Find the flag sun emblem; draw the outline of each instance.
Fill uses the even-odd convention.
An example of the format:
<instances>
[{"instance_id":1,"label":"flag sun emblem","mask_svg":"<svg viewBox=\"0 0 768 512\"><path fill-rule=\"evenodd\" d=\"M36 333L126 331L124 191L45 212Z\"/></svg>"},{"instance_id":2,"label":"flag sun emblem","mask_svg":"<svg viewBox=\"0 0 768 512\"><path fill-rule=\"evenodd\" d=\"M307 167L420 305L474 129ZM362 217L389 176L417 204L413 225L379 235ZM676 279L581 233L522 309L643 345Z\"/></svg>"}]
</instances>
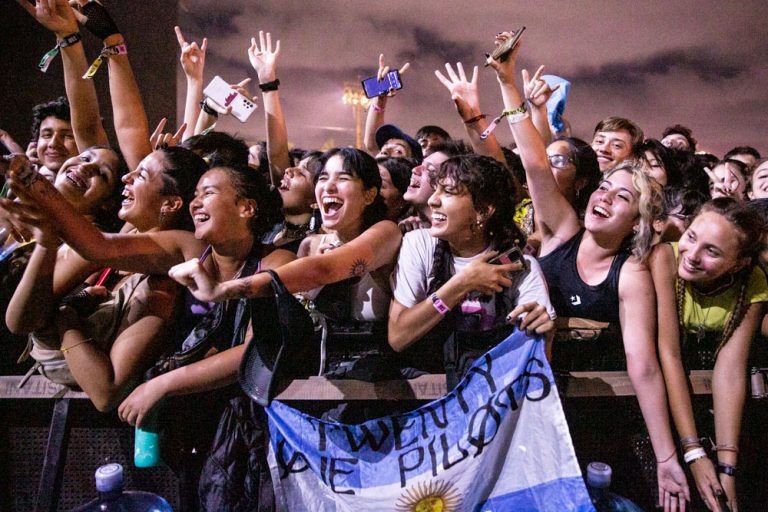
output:
<instances>
[{"instance_id":1,"label":"flag sun emblem","mask_svg":"<svg viewBox=\"0 0 768 512\"><path fill-rule=\"evenodd\" d=\"M460 496L456 488L453 483L440 480L436 480L428 483L420 482L406 490L404 494L400 496L395 506L395 512L454 512L459 510Z\"/></svg>"}]
</instances>

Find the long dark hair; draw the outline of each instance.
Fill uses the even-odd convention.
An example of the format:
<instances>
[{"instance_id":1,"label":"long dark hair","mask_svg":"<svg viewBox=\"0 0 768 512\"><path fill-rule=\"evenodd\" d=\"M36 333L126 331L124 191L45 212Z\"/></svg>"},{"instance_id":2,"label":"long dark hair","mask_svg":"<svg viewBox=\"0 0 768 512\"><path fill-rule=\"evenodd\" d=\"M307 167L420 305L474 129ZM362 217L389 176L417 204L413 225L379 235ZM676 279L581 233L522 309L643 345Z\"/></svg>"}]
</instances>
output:
<instances>
[{"instance_id":1,"label":"long dark hair","mask_svg":"<svg viewBox=\"0 0 768 512\"><path fill-rule=\"evenodd\" d=\"M181 198L185 207L179 210L173 218L168 227L172 229L194 230L194 224L187 208L194 197L195 189L200 177L207 171L208 167L203 158L192 151L179 146L174 146L157 149L163 154L164 160L163 172L161 176L164 184L161 194L171 196L177 196Z\"/></svg>"},{"instance_id":2,"label":"long dark hair","mask_svg":"<svg viewBox=\"0 0 768 512\"><path fill-rule=\"evenodd\" d=\"M363 216L363 230L386 218L386 205L380 193L382 182L376 160L370 155L357 149L348 147L335 147L322 154L317 160L314 180L316 185L320 172L331 158L338 155L342 158L342 167L345 172L361 179L364 189L368 190L372 188L376 188L376 196L371 204L364 209Z\"/></svg>"},{"instance_id":3,"label":"long dark hair","mask_svg":"<svg viewBox=\"0 0 768 512\"><path fill-rule=\"evenodd\" d=\"M492 250L505 250L515 245L522 249L526 242L526 237L513 220L515 209L514 199L516 192L512 174L500 163L491 157L476 155L464 155L448 158L432 178L434 184L447 179L453 181L458 188L462 188L470 194L474 208L479 212L493 208L492 212L478 228L483 230L483 235ZM430 294L444 284L441 276L445 275L444 266L449 263L450 249L448 242L439 240L434 254L430 288Z\"/></svg>"},{"instance_id":4,"label":"long dark hair","mask_svg":"<svg viewBox=\"0 0 768 512\"><path fill-rule=\"evenodd\" d=\"M602 178L602 172L600 171L596 153L593 149L590 144L579 138L573 137L558 137L553 142L563 141L568 144L571 160L572 158L576 171L576 180L584 179L585 185L578 192L574 206L580 214L585 211L591 194L596 190L599 185Z\"/></svg>"}]
</instances>

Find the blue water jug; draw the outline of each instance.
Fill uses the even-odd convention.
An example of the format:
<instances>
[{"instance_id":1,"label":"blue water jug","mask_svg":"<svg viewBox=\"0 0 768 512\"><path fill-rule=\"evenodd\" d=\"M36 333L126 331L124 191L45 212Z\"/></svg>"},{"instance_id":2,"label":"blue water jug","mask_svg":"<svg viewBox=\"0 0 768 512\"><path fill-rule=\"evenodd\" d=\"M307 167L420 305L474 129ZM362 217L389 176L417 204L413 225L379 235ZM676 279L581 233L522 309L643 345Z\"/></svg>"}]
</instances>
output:
<instances>
[{"instance_id":1,"label":"blue water jug","mask_svg":"<svg viewBox=\"0 0 768 512\"><path fill-rule=\"evenodd\" d=\"M587 468L587 487L593 504L597 512L643 512L643 509L628 499L610 492L609 489L611 483L612 471L611 467L607 464L600 462L591 462Z\"/></svg>"},{"instance_id":2,"label":"blue water jug","mask_svg":"<svg viewBox=\"0 0 768 512\"><path fill-rule=\"evenodd\" d=\"M74 512L172 512L172 509L166 500L156 494L140 491L124 491L123 467L119 464L113 463L99 467L96 471L95 476L96 488L98 492L97 498L74 510Z\"/></svg>"}]
</instances>

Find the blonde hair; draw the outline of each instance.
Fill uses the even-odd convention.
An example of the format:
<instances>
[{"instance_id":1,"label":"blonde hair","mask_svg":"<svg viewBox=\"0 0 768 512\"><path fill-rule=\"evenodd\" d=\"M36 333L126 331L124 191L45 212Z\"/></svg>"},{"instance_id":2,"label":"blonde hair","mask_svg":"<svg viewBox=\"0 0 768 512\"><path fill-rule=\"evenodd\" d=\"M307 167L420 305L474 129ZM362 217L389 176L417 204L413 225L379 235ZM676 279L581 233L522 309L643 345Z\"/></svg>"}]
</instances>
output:
<instances>
[{"instance_id":1,"label":"blonde hair","mask_svg":"<svg viewBox=\"0 0 768 512\"><path fill-rule=\"evenodd\" d=\"M639 195L638 204L638 215L639 221L637 229L634 234L628 242L632 255L641 261L645 261L651 250L653 234L653 221L661 216L663 209L663 198L661 185L654 179L644 172L643 168L638 161L633 159L634 161L625 162L613 168L605 173L604 179L608 179L612 175L621 171L631 174L633 187Z\"/></svg>"}]
</instances>

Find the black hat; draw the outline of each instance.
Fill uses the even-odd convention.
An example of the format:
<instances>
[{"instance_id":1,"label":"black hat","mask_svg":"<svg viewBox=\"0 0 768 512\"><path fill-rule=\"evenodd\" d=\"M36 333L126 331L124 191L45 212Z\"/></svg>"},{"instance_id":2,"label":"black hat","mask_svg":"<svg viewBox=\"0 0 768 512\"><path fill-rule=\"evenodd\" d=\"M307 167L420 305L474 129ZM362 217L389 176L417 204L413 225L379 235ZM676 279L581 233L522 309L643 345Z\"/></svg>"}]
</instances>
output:
<instances>
[{"instance_id":1,"label":"black hat","mask_svg":"<svg viewBox=\"0 0 768 512\"><path fill-rule=\"evenodd\" d=\"M423 159L423 155L421 147L415 139L406 134L396 126L391 124L386 124L379 127L375 134L375 140L380 150L386 142L391 139L400 139L405 141L411 149L411 157L415 159L420 163Z\"/></svg>"}]
</instances>

